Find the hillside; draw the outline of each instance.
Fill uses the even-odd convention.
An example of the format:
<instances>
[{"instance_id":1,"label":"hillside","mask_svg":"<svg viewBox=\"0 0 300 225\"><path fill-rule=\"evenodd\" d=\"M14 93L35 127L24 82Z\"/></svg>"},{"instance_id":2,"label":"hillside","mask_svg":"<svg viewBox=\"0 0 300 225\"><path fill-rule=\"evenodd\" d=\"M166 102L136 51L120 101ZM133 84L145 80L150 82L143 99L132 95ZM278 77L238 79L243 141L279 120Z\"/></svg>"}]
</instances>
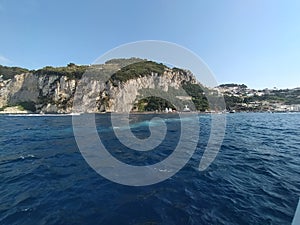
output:
<instances>
[{"instance_id":1,"label":"hillside","mask_svg":"<svg viewBox=\"0 0 300 225\"><path fill-rule=\"evenodd\" d=\"M29 72L29 70L24 68L16 67L9 67L0 65L0 77L2 74L2 79L5 80L6 80L14 78L15 75Z\"/></svg>"},{"instance_id":2,"label":"hillside","mask_svg":"<svg viewBox=\"0 0 300 225\"><path fill-rule=\"evenodd\" d=\"M106 62L105 64L88 66L71 63L64 67L54 67L48 66L41 69L30 71L26 69L14 67L1 67L0 88L0 110L13 106L18 106L23 109L38 113L69 113L75 110L81 112L112 112L135 111L163 111L166 107L176 110L182 110L186 104L194 110L204 111L209 109L207 100L203 93L204 91L191 72L182 69L174 68L170 68L160 63L134 58L129 59L114 59ZM76 101L76 90L83 94L81 98L82 102L78 105ZM76 108L72 108L75 102Z\"/></svg>"},{"instance_id":3,"label":"hillside","mask_svg":"<svg viewBox=\"0 0 300 225\"><path fill-rule=\"evenodd\" d=\"M225 84L218 86L215 90L224 95L225 100L228 110L245 111L300 111L300 88L288 89L276 89L278 88L270 89L267 88L262 90L257 90L249 88L245 85L235 84Z\"/></svg>"},{"instance_id":4,"label":"hillside","mask_svg":"<svg viewBox=\"0 0 300 225\"><path fill-rule=\"evenodd\" d=\"M181 111L187 104L192 110L203 111L213 110L217 111L224 110L214 104L220 97L224 96L227 111L300 111L300 88L279 90L273 89L256 90L248 88L245 84L223 84L213 89L208 89L197 82L193 74L188 70L177 68L170 68L163 64L136 58L128 59L112 59L101 65L77 65L70 63L64 67L54 67L48 66L37 70L33 70L17 67L0 66L0 111L4 111L8 107L15 107L37 113L72 113L76 90L80 89L83 95L82 99L83 103L78 105L77 111L84 112L112 112L135 111L163 111L167 108ZM208 93L212 106L208 104L207 95Z\"/></svg>"}]
</instances>

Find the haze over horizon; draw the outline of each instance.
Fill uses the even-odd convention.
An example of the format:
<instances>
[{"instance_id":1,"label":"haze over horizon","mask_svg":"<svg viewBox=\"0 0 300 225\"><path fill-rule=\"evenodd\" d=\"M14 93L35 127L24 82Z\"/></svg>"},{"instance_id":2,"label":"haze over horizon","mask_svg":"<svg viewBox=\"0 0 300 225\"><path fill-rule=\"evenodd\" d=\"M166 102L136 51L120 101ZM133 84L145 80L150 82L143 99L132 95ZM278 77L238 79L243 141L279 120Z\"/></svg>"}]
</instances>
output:
<instances>
[{"instance_id":1,"label":"haze over horizon","mask_svg":"<svg viewBox=\"0 0 300 225\"><path fill-rule=\"evenodd\" d=\"M187 4L181 1L159 0L149 2L136 0L126 1L98 1L92 0L85 3L78 1L46 1L30 0L26 1L6 0L0 0L0 24L1 28L0 43L0 64L8 66L18 66L30 69L37 69L48 65L53 66L64 66L71 62L78 64L90 64L97 58L111 49L125 43L143 40L160 40L172 42L188 48L198 55L212 69L219 84L230 83L246 84L250 88L260 89L267 88L291 88L300 87L299 75L300 71L300 31L299 20L300 2L295 0L287 1L258 0L241 2L236 0L220 1L216 5L212 2L198 1L191 1Z\"/></svg>"}]
</instances>

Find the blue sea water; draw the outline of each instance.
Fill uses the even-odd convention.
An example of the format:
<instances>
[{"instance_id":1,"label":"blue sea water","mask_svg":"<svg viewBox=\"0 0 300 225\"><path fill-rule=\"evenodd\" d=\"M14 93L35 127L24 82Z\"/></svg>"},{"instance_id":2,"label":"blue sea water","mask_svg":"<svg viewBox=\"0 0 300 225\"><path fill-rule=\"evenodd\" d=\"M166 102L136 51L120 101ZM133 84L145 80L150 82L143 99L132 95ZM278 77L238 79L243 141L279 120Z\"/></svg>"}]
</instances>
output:
<instances>
[{"instance_id":1,"label":"blue sea water","mask_svg":"<svg viewBox=\"0 0 300 225\"><path fill-rule=\"evenodd\" d=\"M226 135L219 153L214 161L207 170L200 172L198 166L209 136L210 115L200 115L201 130L199 142L195 153L187 165L171 178L158 184L142 187L131 187L114 183L100 176L87 164L77 147L73 133L71 116L0 116L0 224L86 224L147 225L162 224L166 225L205 224L259 224L263 225L272 224L284 225L292 223L300 194L300 113L283 114L255 113L238 113L227 115ZM180 124L175 115L166 115L162 116L168 125L168 133L160 148L153 152L139 153L129 151L121 146L114 134L107 115L96 115L96 122L99 127L98 132L104 143L114 156L127 163L138 165L156 163L171 153L180 132ZM150 135L148 122L152 115L131 115L132 130L138 138L144 138Z\"/></svg>"}]
</instances>

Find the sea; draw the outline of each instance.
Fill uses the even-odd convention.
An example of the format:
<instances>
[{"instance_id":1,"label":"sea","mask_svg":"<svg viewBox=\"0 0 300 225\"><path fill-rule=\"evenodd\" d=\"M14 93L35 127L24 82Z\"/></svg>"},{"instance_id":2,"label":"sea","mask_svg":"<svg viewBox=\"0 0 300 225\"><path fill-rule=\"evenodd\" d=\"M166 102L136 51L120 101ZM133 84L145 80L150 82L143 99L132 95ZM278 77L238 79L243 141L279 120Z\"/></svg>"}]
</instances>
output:
<instances>
[{"instance_id":1,"label":"sea","mask_svg":"<svg viewBox=\"0 0 300 225\"><path fill-rule=\"evenodd\" d=\"M300 113L235 113L226 115L226 131L220 150L215 159L206 170L200 171L198 167L210 135L211 114L199 114L200 127L199 140L194 153L188 162L173 176L161 182L145 186L130 186L116 183L98 174L85 160L77 145L72 125L72 116L64 115L0 115L0 224L73 224L129 225L212 225L256 225L292 225L300 194ZM94 115L98 133L109 152L121 161L138 166L145 166L155 163L168 157L176 145L181 132L190 133L190 129L180 130L181 123L176 114L153 115L149 114L130 114L130 131L143 140L151 135L148 121L155 116L160 116L167 126L166 139L152 152L131 152L120 143L116 137L109 114Z\"/></svg>"}]
</instances>

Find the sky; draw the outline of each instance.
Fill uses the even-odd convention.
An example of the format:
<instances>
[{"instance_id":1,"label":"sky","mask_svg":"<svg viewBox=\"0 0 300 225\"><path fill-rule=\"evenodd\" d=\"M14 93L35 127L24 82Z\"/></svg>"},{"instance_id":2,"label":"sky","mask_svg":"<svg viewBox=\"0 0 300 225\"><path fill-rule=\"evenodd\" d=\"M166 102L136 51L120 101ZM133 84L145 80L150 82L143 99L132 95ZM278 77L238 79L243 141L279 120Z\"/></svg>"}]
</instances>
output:
<instances>
[{"instance_id":1,"label":"sky","mask_svg":"<svg viewBox=\"0 0 300 225\"><path fill-rule=\"evenodd\" d=\"M171 0L88 0L84 1L70 0L0 0L0 64L10 66L18 66L33 69L41 68L48 65L55 66L62 66L72 62L78 64L90 64L103 54L113 48L126 43L144 40L161 40L178 44L189 49L199 56L212 70L218 83L243 83L252 88L289 88L300 87L300 0L212 0L191 0L187 1Z\"/></svg>"}]
</instances>

